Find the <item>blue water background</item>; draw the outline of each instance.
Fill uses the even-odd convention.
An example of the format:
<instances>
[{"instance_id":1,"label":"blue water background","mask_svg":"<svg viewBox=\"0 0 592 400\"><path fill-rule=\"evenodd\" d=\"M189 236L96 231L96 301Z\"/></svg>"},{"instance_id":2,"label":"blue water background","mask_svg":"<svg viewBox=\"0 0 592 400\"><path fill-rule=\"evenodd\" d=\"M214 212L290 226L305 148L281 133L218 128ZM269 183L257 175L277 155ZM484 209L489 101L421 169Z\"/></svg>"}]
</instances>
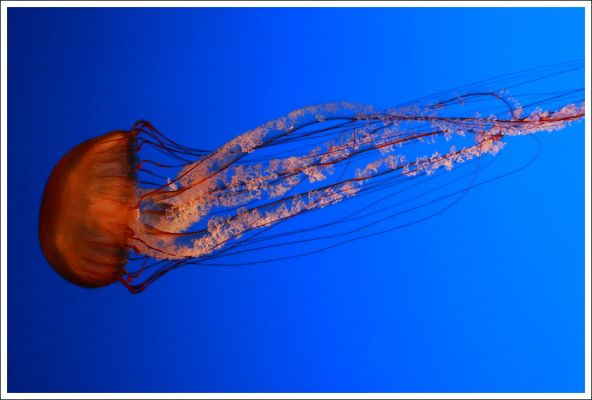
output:
<instances>
[{"instance_id":1,"label":"blue water background","mask_svg":"<svg viewBox=\"0 0 592 400\"><path fill-rule=\"evenodd\" d=\"M584 9L574 9L126 9L11 9L8 14L8 192L8 390L16 392L506 392L579 392L584 390L584 135L581 123L560 132L539 134L543 150L536 163L524 171L469 192L458 205L439 216L408 228L304 258L242 268L187 268L170 274L136 297L117 284L100 290L85 290L65 282L46 263L37 240L38 211L44 185L53 166L74 144L115 129L129 129L135 120L145 118L179 142L201 148L215 148L240 133L301 106L343 100L386 106L502 73L579 58L584 52ZM518 137L509 141L506 161L527 160L537 151L532 141Z\"/></svg>"}]
</instances>

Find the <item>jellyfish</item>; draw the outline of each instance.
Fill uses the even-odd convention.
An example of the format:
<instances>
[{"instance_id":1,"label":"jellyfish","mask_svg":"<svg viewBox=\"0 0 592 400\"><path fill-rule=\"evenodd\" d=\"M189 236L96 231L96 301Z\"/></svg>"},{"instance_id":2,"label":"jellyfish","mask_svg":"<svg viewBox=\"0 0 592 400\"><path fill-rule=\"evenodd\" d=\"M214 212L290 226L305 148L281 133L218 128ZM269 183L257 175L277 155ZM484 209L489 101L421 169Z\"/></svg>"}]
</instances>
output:
<instances>
[{"instance_id":1,"label":"jellyfish","mask_svg":"<svg viewBox=\"0 0 592 400\"><path fill-rule=\"evenodd\" d=\"M345 102L319 104L298 109L235 137L212 152L181 145L142 119L129 130L117 130L78 144L57 163L46 184L39 215L39 237L42 250L52 268L65 279L81 287L98 288L120 281L131 293L139 293L168 272L187 265L243 265L305 255L421 221L449 208L476 184L477 173L486 167L482 162L501 152L510 136L532 136L538 132L559 130L584 117L583 88L531 92L532 84L558 77L560 85L566 73L583 70L581 63L564 63L502 76L383 109ZM286 248L281 257L256 258L271 248ZM315 245L300 252L289 249L306 244ZM509 93L524 88L521 100ZM360 198L368 199L362 206L351 206ZM239 262L223 264L230 256ZM323 211L341 207L339 213ZM291 220L305 221L291 226ZM385 227L367 232L381 224Z\"/></svg>"}]
</instances>

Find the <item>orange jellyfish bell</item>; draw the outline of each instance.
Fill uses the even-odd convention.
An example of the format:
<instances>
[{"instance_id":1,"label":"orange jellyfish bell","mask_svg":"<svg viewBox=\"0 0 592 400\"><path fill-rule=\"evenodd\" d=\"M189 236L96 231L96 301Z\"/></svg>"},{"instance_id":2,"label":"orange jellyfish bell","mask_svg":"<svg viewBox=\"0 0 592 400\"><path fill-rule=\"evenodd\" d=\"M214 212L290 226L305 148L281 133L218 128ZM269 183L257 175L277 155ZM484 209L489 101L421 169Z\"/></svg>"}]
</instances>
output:
<instances>
[{"instance_id":1,"label":"orange jellyfish bell","mask_svg":"<svg viewBox=\"0 0 592 400\"><path fill-rule=\"evenodd\" d=\"M41 246L45 256L55 271L70 282L85 287L102 287L119 280L124 272L124 267L128 260L130 233L129 227L137 217L137 209L136 178L133 170L135 159L133 148L135 140L127 131L115 131L79 144L66 154L55 167L48 180L43 197L39 220L39 235Z\"/></svg>"}]
</instances>

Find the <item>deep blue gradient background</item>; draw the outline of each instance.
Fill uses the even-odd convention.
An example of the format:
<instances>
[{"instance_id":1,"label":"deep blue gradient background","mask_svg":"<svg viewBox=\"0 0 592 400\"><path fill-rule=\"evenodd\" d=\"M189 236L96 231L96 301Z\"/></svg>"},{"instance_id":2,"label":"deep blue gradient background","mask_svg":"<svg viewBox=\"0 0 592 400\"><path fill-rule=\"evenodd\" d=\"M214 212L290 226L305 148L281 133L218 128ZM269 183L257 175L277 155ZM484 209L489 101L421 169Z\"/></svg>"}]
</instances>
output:
<instances>
[{"instance_id":1,"label":"deep blue gradient background","mask_svg":"<svg viewBox=\"0 0 592 400\"><path fill-rule=\"evenodd\" d=\"M462 202L444 214L409 228L300 259L243 268L190 267L170 274L138 296L131 296L120 284L94 291L78 288L62 280L44 260L37 239L38 210L46 179L58 159L78 142L115 129L126 129L143 117L181 143L211 150L246 130L305 105L342 100L386 106L499 74L584 57L584 9L13 9L8 14L9 149L8 391L15 392L233 392L450 392L578 392L584 390L584 137L581 123L557 133L539 135L544 150L536 163L524 171L469 192ZM529 159L535 151L531 140L509 139L506 158Z\"/></svg>"}]
</instances>

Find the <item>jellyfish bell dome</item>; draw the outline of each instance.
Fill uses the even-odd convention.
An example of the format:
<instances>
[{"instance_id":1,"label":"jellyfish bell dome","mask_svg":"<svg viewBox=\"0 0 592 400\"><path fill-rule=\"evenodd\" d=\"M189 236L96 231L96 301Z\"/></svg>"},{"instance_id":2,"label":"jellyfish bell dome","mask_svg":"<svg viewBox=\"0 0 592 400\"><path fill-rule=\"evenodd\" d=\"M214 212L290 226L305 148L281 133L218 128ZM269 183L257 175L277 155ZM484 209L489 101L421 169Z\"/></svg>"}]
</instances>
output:
<instances>
[{"instance_id":1,"label":"jellyfish bell dome","mask_svg":"<svg viewBox=\"0 0 592 400\"><path fill-rule=\"evenodd\" d=\"M119 280L122 275L129 256L130 227L138 217L136 181L134 170L136 156L133 150L135 139L128 131L115 131L86 141L72 149L60 160L51 173L44 192L39 217L39 238L43 253L55 271L67 280L80 286L92 288L103 287Z\"/></svg>"}]
</instances>

